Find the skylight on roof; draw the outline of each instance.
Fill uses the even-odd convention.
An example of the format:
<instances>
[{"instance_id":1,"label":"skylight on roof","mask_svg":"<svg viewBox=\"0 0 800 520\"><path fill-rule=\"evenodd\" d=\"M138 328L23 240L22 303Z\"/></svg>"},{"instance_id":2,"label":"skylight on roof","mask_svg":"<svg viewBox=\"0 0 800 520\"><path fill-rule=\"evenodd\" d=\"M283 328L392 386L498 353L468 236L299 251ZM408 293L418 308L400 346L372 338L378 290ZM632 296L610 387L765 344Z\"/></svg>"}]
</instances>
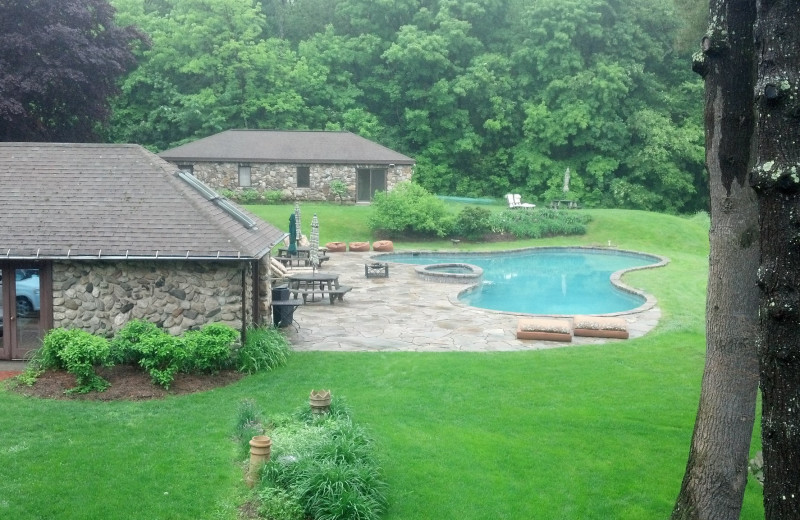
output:
<instances>
[{"instance_id":1,"label":"skylight on roof","mask_svg":"<svg viewBox=\"0 0 800 520\"><path fill-rule=\"evenodd\" d=\"M256 229L256 222L250 218L239 209L202 182L193 175L180 170L176 170L175 175L177 176L196 190L207 200L211 201L248 229Z\"/></svg>"}]
</instances>

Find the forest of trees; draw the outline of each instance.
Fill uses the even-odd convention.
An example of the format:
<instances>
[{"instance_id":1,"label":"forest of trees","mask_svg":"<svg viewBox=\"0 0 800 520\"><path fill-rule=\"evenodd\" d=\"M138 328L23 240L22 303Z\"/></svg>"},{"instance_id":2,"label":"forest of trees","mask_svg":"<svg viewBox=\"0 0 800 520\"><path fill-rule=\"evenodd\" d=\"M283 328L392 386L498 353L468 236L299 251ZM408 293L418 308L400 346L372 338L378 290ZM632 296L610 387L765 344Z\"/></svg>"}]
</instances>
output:
<instances>
[{"instance_id":1,"label":"forest of trees","mask_svg":"<svg viewBox=\"0 0 800 520\"><path fill-rule=\"evenodd\" d=\"M417 162L415 180L433 193L470 196L501 196L512 189L540 202L561 197L564 171L571 170L570 196L590 207L620 207L684 213L707 209L708 191L703 148L703 81L691 71L691 53L696 47L707 9L695 0L426 0L112 0L119 27L136 26L149 36L149 42L137 41L138 67L123 79L104 138L110 141L141 143L156 152L230 128L349 130L413 157Z\"/></svg>"}]
</instances>

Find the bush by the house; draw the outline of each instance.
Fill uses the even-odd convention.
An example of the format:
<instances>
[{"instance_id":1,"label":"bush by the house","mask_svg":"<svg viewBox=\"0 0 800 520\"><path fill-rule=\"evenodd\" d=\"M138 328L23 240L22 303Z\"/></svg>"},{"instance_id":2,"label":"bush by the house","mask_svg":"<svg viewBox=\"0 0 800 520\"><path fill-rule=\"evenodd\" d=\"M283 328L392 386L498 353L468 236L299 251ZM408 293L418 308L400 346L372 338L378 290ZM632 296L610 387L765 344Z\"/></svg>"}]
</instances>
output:
<instances>
[{"instance_id":1,"label":"bush by the house","mask_svg":"<svg viewBox=\"0 0 800 520\"><path fill-rule=\"evenodd\" d=\"M54 329L45 336L40 352L36 358L41 369L55 368L64 369L76 377L76 387L68 391L72 393L86 393L94 390L102 391L109 387L109 383L95 373L95 368L108 363L110 350L108 341L103 338L78 329Z\"/></svg>"},{"instance_id":2,"label":"bush by the house","mask_svg":"<svg viewBox=\"0 0 800 520\"><path fill-rule=\"evenodd\" d=\"M116 333L110 343L111 352L110 357L114 364L138 364L139 352L137 345L144 339L149 336L156 336L164 333L158 326L153 323L147 321L134 319L128 322Z\"/></svg>"},{"instance_id":3,"label":"bush by the house","mask_svg":"<svg viewBox=\"0 0 800 520\"><path fill-rule=\"evenodd\" d=\"M221 324L207 324L198 331L188 331L182 337L186 354L186 362L183 370L188 372L205 373L216 373L231 366L232 358L232 348L239 337L239 332L229 326Z\"/></svg>"},{"instance_id":4,"label":"bush by the house","mask_svg":"<svg viewBox=\"0 0 800 520\"><path fill-rule=\"evenodd\" d=\"M131 320L110 341L79 329L52 329L45 337L41 348L36 350L24 373L19 376L19 381L32 386L45 369L64 369L76 375L78 386L72 392L103 391L110 384L95 374L94 368L103 365L137 365L148 373L154 383L168 389L178 372L209 374L235 366L240 372L252 373L269 369L285 364L291 348L284 337L274 328L249 328L247 343L238 346L239 331L225 324L209 324L196 331L189 331L179 337L172 336L155 324L141 320Z\"/></svg>"},{"instance_id":5,"label":"bush by the house","mask_svg":"<svg viewBox=\"0 0 800 520\"><path fill-rule=\"evenodd\" d=\"M591 220L590 216L582 212L547 209L510 209L490 215L489 224L494 233L506 233L520 239L540 238L554 236L564 236L585 234L587 225Z\"/></svg>"},{"instance_id":6,"label":"bush by the house","mask_svg":"<svg viewBox=\"0 0 800 520\"><path fill-rule=\"evenodd\" d=\"M312 415L306 405L292 416L275 418L263 427L263 432L272 439L271 460L264 467L253 498L257 503L260 518L294 520L312 519L317 520L359 519L368 520L378 519L385 510L387 487L375 457L373 441L364 428L354 423L341 399L333 396L330 414ZM251 402L240 406L238 424L249 425L236 431L243 449L242 456L246 455L246 442L253 431L250 421L253 415Z\"/></svg>"},{"instance_id":7,"label":"bush by the house","mask_svg":"<svg viewBox=\"0 0 800 520\"><path fill-rule=\"evenodd\" d=\"M249 374L261 371L266 371L285 364L291 349L287 339L275 328L261 328L251 327L246 330L244 344L235 352L235 366L238 371Z\"/></svg>"},{"instance_id":8,"label":"bush by the house","mask_svg":"<svg viewBox=\"0 0 800 520\"><path fill-rule=\"evenodd\" d=\"M453 225L453 217L449 214L443 201L420 186L411 182L401 182L391 192L376 192L372 202L374 210L369 223L371 228L376 235L385 238L420 237L445 237L451 232Z\"/></svg>"}]
</instances>

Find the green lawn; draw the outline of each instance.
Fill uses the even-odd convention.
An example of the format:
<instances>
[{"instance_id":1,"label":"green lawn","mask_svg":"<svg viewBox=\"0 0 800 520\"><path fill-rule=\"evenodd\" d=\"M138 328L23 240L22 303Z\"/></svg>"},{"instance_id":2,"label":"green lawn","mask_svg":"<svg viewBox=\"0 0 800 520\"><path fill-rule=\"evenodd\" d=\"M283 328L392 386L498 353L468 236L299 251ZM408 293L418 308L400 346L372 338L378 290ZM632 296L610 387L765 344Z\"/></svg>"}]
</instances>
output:
<instances>
[{"instance_id":1,"label":"green lawn","mask_svg":"<svg viewBox=\"0 0 800 520\"><path fill-rule=\"evenodd\" d=\"M664 315L659 327L645 338L610 344L517 353L297 353L279 371L247 377L235 385L206 393L152 402L110 403L34 400L0 390L0 518L118 519L233 519L245 493L231 438L238 402L252 397L267 414L289 412L305 401L311 388L328 388L347 399L356 420L369 428L376 439L390 489L388 519L667 519L681 482L697 406L704 354L704 309L707 266L708 220L620 210L595 210L587 236L497 244L459 245L461 249L497 249L541 245L608 244L668 256L672 262L665 268L630 273L625 281L656 295ZM307 234L313 212L319 215L322 241L368 241L368 206L303 205L303 231ZM752 482L748 485L742 519L763 519L760 488ZM249 208L285 230L292 205ZM395 246L399 248L453 249L448 240Z\"/></svg>"}]
</instances>

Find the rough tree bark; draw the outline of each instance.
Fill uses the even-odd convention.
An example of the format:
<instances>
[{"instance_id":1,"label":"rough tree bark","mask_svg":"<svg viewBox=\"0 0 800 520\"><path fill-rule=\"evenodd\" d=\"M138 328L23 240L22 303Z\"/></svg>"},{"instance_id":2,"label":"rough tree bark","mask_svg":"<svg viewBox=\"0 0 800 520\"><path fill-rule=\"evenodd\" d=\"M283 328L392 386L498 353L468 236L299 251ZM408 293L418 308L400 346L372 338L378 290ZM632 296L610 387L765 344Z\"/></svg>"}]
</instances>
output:
<instances>
[{"instance_id":1,"label":"rough tree bark","mask_svg":"<svg viewBox=\"0 0 800 520\"><path fill-rule=\"evenodd\" d=\"M761 0L757 2L756 51L758 62L758 80L754 91L757 114L757 161L751 177L759 199L761 258L758 279L760 291L760 328L758 345L762 399L762 437L764 468L764 494L765 516L768 520L800 518L800 32L800 3L796 0Z\"/></svg>"},{"instance_id":2,"label":"rough tree bark","mask_svg":"<svg viewBox=\"0 0 800 520\"><path fill-rule=\"evenodd\" d=\"M709 174L711 209L710 251L706 319L707 352L699 406L685 474L671 519L738 519L747 479L747 463L753 427L758 384L758 362L756 345L758 293L755 288L758 263L758 212L755 194L748 181L754 140L753 86L755 82L755 64L753 54L753 25L755 18L755 4L750 0L710 0L709 29L701 44L703 51L695 56L693 69L705 77L705 122L706 164Z\"/></svg>"}]
</instances>

